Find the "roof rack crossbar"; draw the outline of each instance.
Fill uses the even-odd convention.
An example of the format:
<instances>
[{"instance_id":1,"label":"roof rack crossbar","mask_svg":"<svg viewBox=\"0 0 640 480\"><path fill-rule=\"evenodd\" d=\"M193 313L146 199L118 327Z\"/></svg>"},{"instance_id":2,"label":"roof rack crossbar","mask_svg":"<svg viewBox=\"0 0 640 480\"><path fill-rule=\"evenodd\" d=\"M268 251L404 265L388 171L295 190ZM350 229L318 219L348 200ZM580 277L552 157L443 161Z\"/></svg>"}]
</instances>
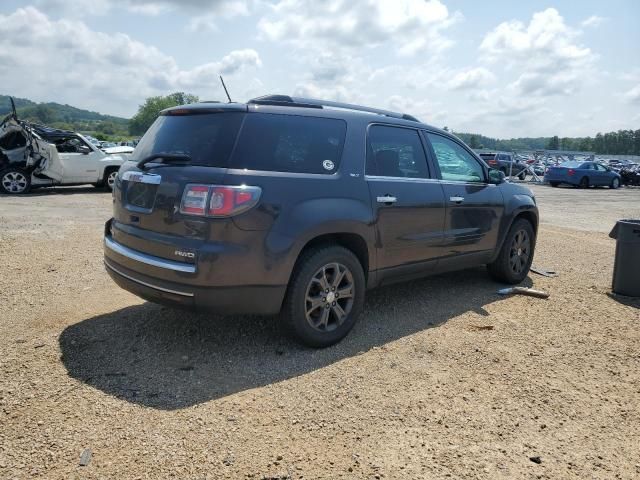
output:
<instances>
[{"instance_id":1,"label":"roof rack crossbar","mask_svg":"<svg viewBox=\"0 0 640 480\"><path fill-rule=\"evenodd\" d=\"M352 110L382 115L389 117L396 118L418 122L418 119L410 115L386 110L367 107L358 105L339 102L299 97L292 97L284 95L268 95L251 100L247 103L254 104L306 107L309 108L321 108L325 107Z\"/></svg>"}]
</instances>

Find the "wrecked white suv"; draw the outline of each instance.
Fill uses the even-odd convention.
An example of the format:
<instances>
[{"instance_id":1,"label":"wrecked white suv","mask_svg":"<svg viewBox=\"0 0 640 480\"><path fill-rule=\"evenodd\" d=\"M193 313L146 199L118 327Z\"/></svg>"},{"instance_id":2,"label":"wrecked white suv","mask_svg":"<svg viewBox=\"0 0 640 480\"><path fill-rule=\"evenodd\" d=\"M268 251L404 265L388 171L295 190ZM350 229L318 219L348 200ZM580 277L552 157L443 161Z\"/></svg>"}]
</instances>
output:
<instances>
[{"instance_id":1,"label":"wrecked white suv","mask_svg":"<svg viewBox=\"0 0 640 480\"><path fill-rule=\"evenodd\" d=\"M127 160L128 154L110 154L103 152L82 135L75 132L60 130L19 120L14 110L0 124L0 193L15 194L26 194L31 188L47 186L91 184L111 190L119 168Z\"/></svg>"}]
</instances>

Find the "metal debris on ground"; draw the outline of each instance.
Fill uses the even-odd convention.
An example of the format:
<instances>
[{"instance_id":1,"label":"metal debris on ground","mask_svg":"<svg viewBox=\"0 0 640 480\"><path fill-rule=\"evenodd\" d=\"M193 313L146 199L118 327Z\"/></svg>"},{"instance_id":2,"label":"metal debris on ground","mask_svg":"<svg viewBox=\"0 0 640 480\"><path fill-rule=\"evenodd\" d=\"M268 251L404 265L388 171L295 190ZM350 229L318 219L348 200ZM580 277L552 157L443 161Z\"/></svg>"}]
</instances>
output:
<instances>
[{"instance_id":1,"label":"metal debris on ground","mask_svg":"<svg viewBox=\"0 0 640 480\"><path fill-rule=\"evenodd\" d=\"M546 277L556 277L559 275L554 271L536 267L532 266L531 268L530 266L530 271Z\"/></svg>"},{"instance_id":2,"label":"metal debris on ground","mask_svg":"<svg viewBox=\"0 0 640 480\"><path fill-rule=\"evenodd\" d=\"M91 449L87 448L82 452L82 453L80 457L80 466L87 466L90 462L92 457L92 453Z\"/></svg>"},{"instance_id":3,"label":"metal debris on ground","mask_svg":"<svg viewBox=\"0 0 640 480\"><path fill-rule=\"evenodd\" d=\"M542 291L524 287L509 287L511 288L506 288L498 290L497 294L504 295L517 294L529 296L546 299L550 296L547 292Z\"/></svg>"}]
</instances>

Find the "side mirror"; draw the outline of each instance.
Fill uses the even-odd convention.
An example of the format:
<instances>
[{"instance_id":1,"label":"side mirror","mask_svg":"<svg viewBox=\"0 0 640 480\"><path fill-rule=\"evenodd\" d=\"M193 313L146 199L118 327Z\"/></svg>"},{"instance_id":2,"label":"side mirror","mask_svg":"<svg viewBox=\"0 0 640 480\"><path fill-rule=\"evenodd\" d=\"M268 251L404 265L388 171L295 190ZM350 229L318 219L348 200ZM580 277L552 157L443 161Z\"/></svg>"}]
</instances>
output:
<instances>
[{"instance_id":1,"label":"side mirror","mask_svg":"<svg viewBox=\"0 0 640 480\"><path fill-rule=\"evenodd\" d=\"M78 152L83 154L86 155L90 153L91 153L91 148L87 146L83 145L82 145L78 147Z\"/></svg>"},{"instance_id":2,"label":"side mirror","mask_svg":"<svg viewBox=\"0 0 640 480\"><path fill-rule=\"evenodd\" d=\"M505 182L505 174L501 170L493 169L489 169L489 183L491 184L495 184L497 185Z\"/></svg>"}]
</instances>

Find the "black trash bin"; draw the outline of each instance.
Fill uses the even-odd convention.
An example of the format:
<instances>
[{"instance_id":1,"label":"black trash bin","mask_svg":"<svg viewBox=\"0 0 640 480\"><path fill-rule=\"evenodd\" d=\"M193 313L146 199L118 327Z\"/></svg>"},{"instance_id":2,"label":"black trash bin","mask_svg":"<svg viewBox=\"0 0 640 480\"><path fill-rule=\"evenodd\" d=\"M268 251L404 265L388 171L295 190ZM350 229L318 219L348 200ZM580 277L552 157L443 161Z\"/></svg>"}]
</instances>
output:
<instances>
[{"instance_id":1,"label":"black trash bin","mask_svg":"<svg viewBox=\"0 0 640 480\"><path fill-rule=\"evenodd\" d=\"M632 220L626 219L618 221L610 233L610 237L617 240L616 247L615 260L612 285L612 289L615 293L627 296L640 297L640 220Z\"/></svg>"}]
</instances>

